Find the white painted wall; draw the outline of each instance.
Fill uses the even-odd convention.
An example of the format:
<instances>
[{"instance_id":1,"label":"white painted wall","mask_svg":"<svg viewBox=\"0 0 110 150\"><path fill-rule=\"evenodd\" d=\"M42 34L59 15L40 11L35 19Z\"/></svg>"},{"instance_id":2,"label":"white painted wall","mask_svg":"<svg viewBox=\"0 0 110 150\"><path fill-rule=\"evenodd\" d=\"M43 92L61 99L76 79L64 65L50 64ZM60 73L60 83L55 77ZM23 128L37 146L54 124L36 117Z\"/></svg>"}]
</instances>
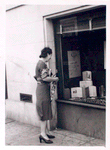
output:
<instances>
[{"instance_id":1,"label":"white painted wall","mask_svg":"<svg viewBox=\"0 0 110 150\"><path fill-rule=\"evenodd\" d=\"M7 73L8 89L8 93L9 99L18 100L19 100L19 93L22 93L33 94L33 103L37 102L36 101L35 94L36 82L33 78L35 71L36 62L37 62L40 51L44 46L45 42L44 38L45 38L44 34L43 17L45 15L53 13L58 12L61 10L64 10L68 8L72 8L72 6L65 5L63 6L55 5L57 6L51 5L53 6L39 5L28 5L20 7L19 7L6 12L6 59ZM47 41L48 41L47 45L54 49L54 44L53 29L49 30L48 31L49 26L49 24L47 30L45 29L48 34L47 35ZM52 64L53 63L55 63L55 59L53 54Z\"/></svg>"},{"instance_id":2,"label":"white painted wall","mask_svg":"<svg viewBox=\"0 0 110 150\"><path fill-rule=\"evenodd\" d=\"M38 116L37 116L36 112L31 111L32 109L35 110L36 96L36 87L37 85L35 80L33 77L35 74L35 67L38 60L41 49L45 46L50 46L53 50L53 54L50 66L52 69L54 73L55 71L55 52L53 26L51 21L46 21L43 20L43 16L50 14L51 14L69 9L76 7L77 6L67 5L50 5L52 6L46 5L24 5L26 6L19 7L6 12L6 63L7 75L8 99L6 102L6 117L15 119L24 122L33 124L39 126ZM20 102L20 93L31 94L32 94L32 96L33 104L23 103L25 102ZM31 116L36 116L35 119L35 123L33 123L33 120L30 121ZM27 119L25 119L25 114L27 109L31 112L29 113L28 111ZM27 108L26 109L26 104L29 107ZM53 108L55 105L54 103Z\"/></svg>"},{"instance_id":3,"label":"white painted wall","mask_svg":"<svg viewBox=\"0 0 110 150\"><path fill-rule=\"evenodd\" d=\"M6 43L7 47L6 50L7 60L6 58L7 70L8 92L9 99L14 100L20 100L20 98L19 94L21 93L32 94L33 98L33 103L37 102L36 101L35 92L36 86L36 82L33 77L35 73L35 68L38 57L40 53L40 51L44 46L44 38L43 25L43 21L42 17L38 15L36 7L28 6L22 6L24 7L19 7L10 11L7 12L7 17L6 27L7 25L6 32L6 38L7 36Z\"/></svg>"}]
</instances>

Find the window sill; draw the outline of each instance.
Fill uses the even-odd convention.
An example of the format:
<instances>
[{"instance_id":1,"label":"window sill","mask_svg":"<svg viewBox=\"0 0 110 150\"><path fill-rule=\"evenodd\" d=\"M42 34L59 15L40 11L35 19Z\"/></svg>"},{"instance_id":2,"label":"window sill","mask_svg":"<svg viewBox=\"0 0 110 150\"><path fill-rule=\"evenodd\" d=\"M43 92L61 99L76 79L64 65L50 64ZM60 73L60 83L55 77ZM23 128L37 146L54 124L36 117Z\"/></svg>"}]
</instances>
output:
<instances>
[{"instance_id":1,"label":"window sill","mask_svg":"<svg viewBox=\"0 0 110 150\"><path fill-rule=\"evenodd\" d=\"M90 107L100 109L106 109L106 106L97 104L93 104L85 102L78 102L80 101L76 102L78 101L66 100L58 100L60 99L56 100L58 104L59 103L62 103L75 105L87 107Z\"/></svg>"}]
</instances>

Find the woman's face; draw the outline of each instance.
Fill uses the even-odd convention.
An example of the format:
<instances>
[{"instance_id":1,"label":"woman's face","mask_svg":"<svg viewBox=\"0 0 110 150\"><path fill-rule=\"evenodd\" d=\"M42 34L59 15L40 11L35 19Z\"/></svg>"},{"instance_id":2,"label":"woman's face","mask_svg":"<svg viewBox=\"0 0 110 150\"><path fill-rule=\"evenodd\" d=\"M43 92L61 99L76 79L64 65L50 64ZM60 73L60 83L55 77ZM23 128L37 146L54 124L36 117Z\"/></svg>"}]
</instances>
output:
<instances>
[{"instance_id":1,"label":"woman's face","mask_svg":"<svg viewBox=\"0 0 110 150\"><path fill-rule=\"evenodd\" d=\"M53 54L47 54L47 61L49 61L51 59L52 55Z\"/></svg>"}]
</instances>

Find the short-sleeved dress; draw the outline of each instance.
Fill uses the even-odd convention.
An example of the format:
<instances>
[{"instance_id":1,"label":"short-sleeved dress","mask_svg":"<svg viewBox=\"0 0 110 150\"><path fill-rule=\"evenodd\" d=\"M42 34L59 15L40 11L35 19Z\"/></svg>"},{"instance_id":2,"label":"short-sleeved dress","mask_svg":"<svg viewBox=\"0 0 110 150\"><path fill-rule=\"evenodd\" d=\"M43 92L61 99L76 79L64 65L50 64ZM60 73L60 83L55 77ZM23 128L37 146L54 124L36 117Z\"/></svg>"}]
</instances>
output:
<instances>
[{"instance_id":1,"label":"short-sleeved dress","mask_svg":"<svg viewBox=\"0 0 110 150\"><path fill-rule=\"evenodd\" d=\"M36 73L37 85L36 94L37 100L36 105L36 109L39 116L40 120L44 121L47 120L51 120L52 118L51 102L50 91L50 82L46 82L42 80L47 77L48 75L49 77L49 70L46 64L41 60L39 60L36 67Z\"/></svg>"}]
</instances>

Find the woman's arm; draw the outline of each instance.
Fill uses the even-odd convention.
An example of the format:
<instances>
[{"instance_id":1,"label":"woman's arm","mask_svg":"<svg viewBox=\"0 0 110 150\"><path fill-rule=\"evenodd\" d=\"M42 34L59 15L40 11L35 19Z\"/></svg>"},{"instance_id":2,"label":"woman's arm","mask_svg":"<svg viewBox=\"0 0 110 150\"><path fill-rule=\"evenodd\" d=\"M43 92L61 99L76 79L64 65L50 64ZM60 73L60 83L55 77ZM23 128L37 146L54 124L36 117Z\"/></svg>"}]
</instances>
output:
<instances>
[{"instance_id":1,"label":"woman's arm","mask_svg":"<svg viewBox=\"0 0 110 150\"><path fill-rule=\"evenodd\" d=\"M43 79L43 81L50 82L56 81L57 82L59 80L58 77L47 77Z\"/></svg>"}]
</instances>

